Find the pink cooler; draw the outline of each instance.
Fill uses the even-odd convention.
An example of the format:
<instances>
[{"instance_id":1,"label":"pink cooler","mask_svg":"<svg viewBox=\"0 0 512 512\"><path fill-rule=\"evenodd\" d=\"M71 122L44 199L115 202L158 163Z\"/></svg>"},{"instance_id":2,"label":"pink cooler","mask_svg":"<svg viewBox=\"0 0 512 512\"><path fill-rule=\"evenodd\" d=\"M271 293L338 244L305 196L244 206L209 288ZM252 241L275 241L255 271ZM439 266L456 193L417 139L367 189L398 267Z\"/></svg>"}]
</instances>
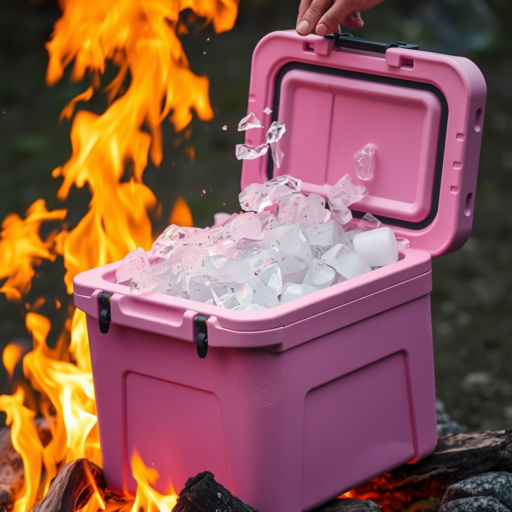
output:
<instances>
[{"instance_id":1,"label":"pink cooler","mask_svg":"<svg viewBox=\"0 0 512 512\"><path fill-rule=\"evenodd\" d=\"M354 206L354 217L370 212L411 243L396 263L269 310L245 313L156 293L132 297L127 286L115 283L116 263L81 274L75 278L74 298L76 306L86 312L105 476L110 489L129 495L137 488L130 469L130 456L137 448L147 466L158 469L157 490L165 490L169 480L180 490L189 477L207 469L237 496L263 512L297 512L310 509L396 466L423 458L432 452L437 442L430 300L432 258L460 248L470 235L486 94L485 82L478 68L468 59L422 52L405 43L379 44L344 35L323 38L313 35L303 38L292 31L271 33L261 41L254 52L248 109L268 125L275 119L286 124L287 132L281 143L285 156L281 169L275 169L270 156L243 163L242 187L287 173L303 180L303 191L327 195L328 189L346 173L353 175L353 154L370 142L378 148L373 179L365 184L371 193ZM256 129L246 132L247 144L263 144L266 130ZM271 115L262 114L266 106L274 110Z\"/></svg>"}]
</instances>

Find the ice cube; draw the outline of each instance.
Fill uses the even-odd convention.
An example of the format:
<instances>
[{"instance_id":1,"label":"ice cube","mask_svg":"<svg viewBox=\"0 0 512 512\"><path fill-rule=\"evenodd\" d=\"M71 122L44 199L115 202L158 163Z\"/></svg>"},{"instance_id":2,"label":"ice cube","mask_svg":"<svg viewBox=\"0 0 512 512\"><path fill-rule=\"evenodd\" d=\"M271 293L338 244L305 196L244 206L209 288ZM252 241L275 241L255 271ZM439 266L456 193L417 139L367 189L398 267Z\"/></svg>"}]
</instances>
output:
<instances>
[{"instance_id":1,"label":"ice cube","mask_svg":"<svg viewBox=\"0 0 512 512\"><path fill-rule=\"evenodd\" d=\"M398 245L393 231L388 227L381 228L357 234L353 239L354 247L354 251L363 258L366 263L371 267L381 267L398 261Z\"/></svg>"},{"instance_id":2,"label":"ice cube","mask_svg":"<svg viewBox=\"0 0 512 512\"><path fill-rule=\"evenodd\" d=\"M282 226L270 231L268 244L269 248L272 252L274 258L278 261L283 275L293 274L306 267L313 260L313 252L310 246L303 228L299 223L294 225Z\"/></svg>"},{"instance_id":3,"label":"ice cube","mask_svg":"<svg viewBox=\"0 0 512 512\"><path fill-rule=\"evenodd\" d=\"M252 160L260 157L265 155L268 151L268 144L262 144L258 146L252 146L244 144L237 144L236 147L236 158L239 160Z\"/></svg>"},{"instance_id":4,"label":"ice cube","mask_svg":"<svg viewBox=\"0 0 512 512\"><path fill-rule=\"evenodd\" d=\"M187 237L193 234L196 230L193 228L185 228L175 225L169 225L153 244L151 250L156 256L163 258L169 257L170 252L185 241Z\"/></svg>"},{"instance_id":5,"label":"ice cube","mask_svg":"<svg viewBox=\"0 0 512 512\"><path fill-rule=\"evenodd\" d=\"M195 276L204 275L205 271L205 261L208 257L208 253L206 249L197 245L189 245L184 248L182 256L182 262L183 268L188 277Z\"/></svg>"},{"instance_id":6,"label":"ice cube","mask_svg":"<svg viewBox=\"0 0 512 512\"><path fill-rule=\"evenodd\" d=\"M281 303L286 303L291 301L305 296L318 290L315 287L300 284L294 284L290 283L285 286L281 299Z\"/></svg>"},{"instance_id":7,"label":"ice cube","mask_svg":"<svg viewBox=\"0 0 512 512\"><path fill-rule=\"evenodd\" d=\"M150 265L146 252L141 248L136 248L136 249L127 254L116 271L116 282L121 283L125 282L133 278L138 271L149 267Z\"/></svg>"},{"instance_id":8,"label":"ice cube","mask_svg":"<svg viewBox=\"0 0 512 512\"><path fill-rule=\"evenodd\" d=\"M232 214L225 213L221 212L214 214L214 226L218 226L223 224L227 221L232 217Z\"/></svg>"},{"instance_id":9,"label":"ice cube","mask_svg":"<svg viewBox=\"0 0 512 512\"><path fill-rule=\"evenodd\" d=\"M279 304L277 292L273 289L265 285L258 276L254 276L249 282L255 291L255 294L252 301L252 304L255 304L268 308L270 308L275 306Z\"/></svg>"},{"instance_id":10,"label":"ice cube","mask_svg":"<svg viewBox=\"0 0 512 512\"><path fill-rule=\"evenodd\" d=\"M346 174L329 190L328 199L331 210L336 210L340 208L340 205L350 206L350 205L359 201L368 194L368 191L364 185L358 184L347 174Z\"/></svg>"},{"instance_id":11,"label":"ice cube","mask_svg":"<svg viewBox=\"0 0 512 512\"><path fill-rule=\"evenodd\" d=\"M351 210L340 201L336 207L329 203L331 209L332 217L338 221L342 225L349 223L353 218Z\"/></svg>"},{"instance_id":12,"label":"ice cube","mask_svg":"<svg viewBox=\"0 0 512 512\"><path fill-rule=\"evenodd\" d=\"M236 241L243 238L256 239L261 232L263 227L260 219L256 213L250 212L241 214L231 223L231 240Z\"/></svg>"},{"instance_id":13,"label":"ice cube","mask_svg":"<svg viewBox=\"0 0 512 512\"><path fill-rule=\"evenodd\" d=\"M261 122L254 113L251 112L240 121L238 127L238 131L245 131L250 129L259 128L263 128L263 124Z\"/></svg>"},{"instance_id":14,"label":"ice cube","mask_svg":"<svg viewBox=\"0 0 512 512\"><path fill-rule=\"evenodd\" d=\"M239 197L240 205L244 211L248 211L263 212L264 209L276 203L285 197L301 190L302 181L285 175L275 178L264 184L255 183L248 186L240 193Z\"/></svg>"},{"instance_id":15,"label":"ice cube","mask_svg":"<svg viewBox=\"0 0 512 512\"><path fill-rule=\"evenodd\" d=\"M258 272L258 276L265 285L271 288L277 292L277 294L280 294L283 286L283 282L281 270L275 259L270 259L262 269Z\"/></svg>"},{"instance_id":16,"label":"ice cube","mask_svg":"<svg viewBox=\"0 0 512 512\"><path fill-rule=\"evenodd\" d=\"M238 251L243 258L246 259L250 258L262 252L266 251L267 247L265 241L259 240L249 239L244 238L237 241L236 246Z\"/></svg>"},{"instance_id":17,"label":"ice cube","mask_svg":"<svg viewBox=\"0 0 512 512\"><path fill-rule=\"evenodd\" d=\"M212 293L214 302L218 306L230 309L236 308L239 304L235 297L235 293L240 287L234 283L222 283L220 284L211 284L210 288Z\"/></svg>"},{"instance_id":18,"label":"ice cube","mask_svg":"<svg viewBox=\"0 0 512 512\"><path fill-rule=\"evenodd\" d=\"M302 284L320 289L326 288L330 286L334 280L336 274L335 270L318 259L314 259L310 265L307 273L302 283Z\"/></svg>"},{"instance_id":19,"label":"ice cube","mask_svg":"<svg viewBox=\"0 0 512 512\"><path fill-rule=\"evenodd\" d=\"M408 239L401 237L396 237L397 242L398 250L401 250L410 247L410 242Z\"/></svg>"},{"instance_id":20,"label":"ice cube","mask_svg":"<svg viewBox=\"0 0 512 512\"><path fill-rule=\"evenodd\" d=\"M270 144L271 153L274 164L278 170L281 166L285 155L284 153L280 147L279 143L273 143L275 144Z\"/></svg>"},{"instance_id":21,"label":"ice cube","mask_svg":"<svg viewBox=\"0 0 512 512\"><path fill-rule=\"evenodd\" d=\"M263 111L265 114L270 115L273 111L268 107L266 107Z\"/></svg>"},{"instance_id":22,"label":"ice cube","mask_svg":"<svg viewBox=\"0 0 512 512\"><path fill-rule=\"evenodd\" d=\"M321 224L315 224L306 228L306 235L311 246L330 247L340 242L343 232L343 228L335 221L333 219Z\"/></svg>"},{"instance_id":23,"label":"ice cube","mask_svg":"<svg viewBox=\"0 0 512 512\"><path fill-rule=\"evenodd\" d=\"M348 279L362 275L371 271L370 267L363 258L351 250L346 246L342 244L337 244L322 256L321 261L334 268L341 275ZM368 233L372 233L375 231L367 232Z\"/></svg>"},{"instance_id":24,"label":"ice cube","mask_svg":"<svg viewBox=\"0 0 512 512\"><path fill-rule=\"evenodd\" d=\"M140 295L152 292L166 293L168 287L167 283L162 279L155 275L150 274L147 270L141 270L134 275L130 284L130 292L135 295Z\"/></svg>"},{"instance_id":25,"label":"ice cube","mask_svg":"<svg viewBox=\"0 0 512 512\"><path fill-rule=\"evenodd\" d=\"M245 307L252 303L255 293L255 291L252 286L248 283L244 283L235 293L235 298L241 308Z\"/></svg>"},{"instance_id":26,"label":"ice cube","mask_svg":"<svg viewBox=\"0 0 512 512\"><path fill-rule=\"evenodd\" d=\"M341 236L340 243L348 247L352 250L353 250L353 240L355 236L359 233L363 232L363 231L359 229L355 229L351 226L348 227L350 228L346 230Z\"/></svg>"},{"instance_id":27,"label":"ice cube","mask_svg":"<svg viewBox=\"0 0 512 512\"><path fill-rule=\"evenodd\" d=\"M379 220L374 216L370 213L366 213L358 223L356 228L362 231L368 231L368 230L380 228L381 224L381 221Z\"/></svg>"},{"instance_id":28,"label":"ice cube","mask_svg":"<svg viewBox=\"0 0 512 512\"><path fill-rule=\"evenodd\" d=\"M212 298L212 294L210 286L211 282L209 278L205 276L198 276L190 279L188 289L189 299L200 302L205 302Z\"/></svg>"},{"instance_id":29,"label":"ice cube","mask_svg":"<svg viewBox=\"0 0 512 512\"><path fill-rule=\"evenodd\" d=\"M258 213L258 215L264 227L269 226L270 230L280 226L280 224L275 214L271 212L265 211L264 212Z\"/></svg>"},{"instance_id":30,"label":"ice cube","mask_svg":"<svg viewBox=\"0 0 512 512\"><path fill-rule=\"evenodd\" d=\"M268 308L261 305L252 303L242 308L240 308L240 311L252 312L256 311L260 311L268 309Z\"/></svg>"},{"instance_id":31,"label":"ice cube","mask_svg":"<svg viewBox=\"0 0 512 512\"><path fill-rule=\"evenodd\" d=\"M266 140L267 144L274 144L278 142L283 136L286 132L286 128L284 124L274 121L271 125L267 133L267 138Z\"/></svg>"},{"instance_id":32,"label":"ice cube","mask_svg":"<svg viewBox=\"0 0 512 512\"><path fill-rule=\"evenodd\" d=\"M206 259L204 272L210 276L216 277L225 281L234 281L238 283L243 283L250 279L252 274L250 264L246 261L242 259L233 259L223 256L214 256Z\"/></svg>"},{"instance_id":33,"label":"ice cube","mask_svg":"<svg viewBox=\"0 0 512 512\"><path fill-rule=\"evenodd\" d=\"M357 177L358 178L363 181L368 181L372 179L373 175L374 162L376 151L376 147L372 144L368 144L354 154L354 172Z\"/></svg>"}]
</instances>

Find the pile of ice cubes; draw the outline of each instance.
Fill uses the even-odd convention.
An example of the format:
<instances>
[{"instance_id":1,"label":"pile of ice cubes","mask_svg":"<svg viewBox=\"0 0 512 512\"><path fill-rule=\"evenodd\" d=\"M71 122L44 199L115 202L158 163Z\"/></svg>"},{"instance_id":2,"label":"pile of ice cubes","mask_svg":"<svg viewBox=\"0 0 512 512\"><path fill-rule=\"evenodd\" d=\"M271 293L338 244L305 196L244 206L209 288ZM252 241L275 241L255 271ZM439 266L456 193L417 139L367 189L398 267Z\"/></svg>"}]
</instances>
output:
<instances>
[{"instance_id":1,"label":"pile of ice cubes","mask_svg":"<svg viewBox=\"0 0 512 512\"><path fill-rule=\"evenodd\" d=\"M221 223L209 228L193 228L171 225L159 236L148 253L139 247L127 255L116 271L117 283L130 283L131 293L137 295L156 292L242 311L255 311L271 308L358 276L397 261L399 248L407 245L406 239L398 243L392 230L387 227L380 227L380 222L369 213L356 223L348 206L358 201L367 194L367 189L346 175L333 186L328 196L329 209L327 210L324 198L316 194L301 194L301 180L284 175L263 184L253 184L244 189L239 197L243 213L224 216Z\"/></svg>"}]
</instances>

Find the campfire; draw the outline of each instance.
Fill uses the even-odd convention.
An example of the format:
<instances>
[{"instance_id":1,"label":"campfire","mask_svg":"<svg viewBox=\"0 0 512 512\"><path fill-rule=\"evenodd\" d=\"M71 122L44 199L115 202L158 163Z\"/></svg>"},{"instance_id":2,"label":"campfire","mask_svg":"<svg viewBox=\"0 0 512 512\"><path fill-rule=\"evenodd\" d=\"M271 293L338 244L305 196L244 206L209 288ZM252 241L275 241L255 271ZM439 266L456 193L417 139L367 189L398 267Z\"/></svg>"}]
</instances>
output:
<instances>
[{"instance_id":1,"label":"campfire","mask_svg":"<svg viewBox=\"0 0 512 512\"><path fill-rule=\"evenodd\" d=\"M213 112L209 102L207 77L195 75L190 69L179 36L187 32L187 25L180 16L184 9L190 9L220 32L232 29L237 15L237 0L193 0L189 2L66 0L61 3L63 12L47 45L49 56L47 82L51 86L61 79L67 66L72 65L71 79L78 82L87 77L91 84L62 110L62 118L71 119L72 156L65 164L52 172L53 178L62 180L57 199L66 200L72 187L87 187L91 195L88 212L75 226L66 221L66 209L48 211L44 200L40 199L31 206L23 219L13 213L3 221L0 242L0 291L10 300L21 302L30 289L35 270L44 260L64 265L67 290L72 293L74 276L80 272L118 260L137 247L149 248L154 241L149 214L158 205L151 190L142 183L142 176L149 157L156 166L162 161L161 123L168 119L179 132L190 123L194 112L201 120L212 119ZM51 350L45 342L51 327L49 320L37 312L46 299L42 298L27 306L26 326L34 341L33 350L23 358L23 370L33 389L15 382L12 395L0 396L0 409L6 412L14 450L20 455L24 473L3 502L13 504L16 512L29 511L47 494L52 480L66 464L81 458L101 467L101 458L92 375L84 314L72 307L72 303L54 306L68 308L70 312L56 347ZM177 500L171 484L166 495L160 495L151 489L156 476L135 453L131 462L138 489L133 510L171 510ZM109 106L101 116L85 110L75 111L79 102L86 102L105 87L100 80L108 65L117 66L118 74L105 88ZM7 348L3 358L10 373L24 353L13 345ZM176 222L190 223L190 214L182 199L173 214ZM95 510L106 507L103 499L96 490L84 510ZM41 236L42 225L48 235Z\"/></svg>"}]
</instances>

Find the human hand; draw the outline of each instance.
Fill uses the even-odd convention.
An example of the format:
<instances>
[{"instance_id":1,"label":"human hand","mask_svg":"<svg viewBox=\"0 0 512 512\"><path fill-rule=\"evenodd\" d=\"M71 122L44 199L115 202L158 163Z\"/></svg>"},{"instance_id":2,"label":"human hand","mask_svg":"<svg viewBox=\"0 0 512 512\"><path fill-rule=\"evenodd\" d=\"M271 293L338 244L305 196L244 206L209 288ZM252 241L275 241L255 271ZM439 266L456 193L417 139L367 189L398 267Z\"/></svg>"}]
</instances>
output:
<instances>
[{"instance_id":1,"label":"human hand","mask_svg":"<svg viewBox=\"0 0 512 512\"><path fill-rule=\"evenodd\" d=\"M349 28L355 29L363 27L364 23L360 15L361 11L368 10L379 4L385 0L301 0L299 8L299 12L296 31L303 36L316 32L317 35L323 36L335 32L339 32L339 27L340 23Z\"/></svg>"}]
</instances>

